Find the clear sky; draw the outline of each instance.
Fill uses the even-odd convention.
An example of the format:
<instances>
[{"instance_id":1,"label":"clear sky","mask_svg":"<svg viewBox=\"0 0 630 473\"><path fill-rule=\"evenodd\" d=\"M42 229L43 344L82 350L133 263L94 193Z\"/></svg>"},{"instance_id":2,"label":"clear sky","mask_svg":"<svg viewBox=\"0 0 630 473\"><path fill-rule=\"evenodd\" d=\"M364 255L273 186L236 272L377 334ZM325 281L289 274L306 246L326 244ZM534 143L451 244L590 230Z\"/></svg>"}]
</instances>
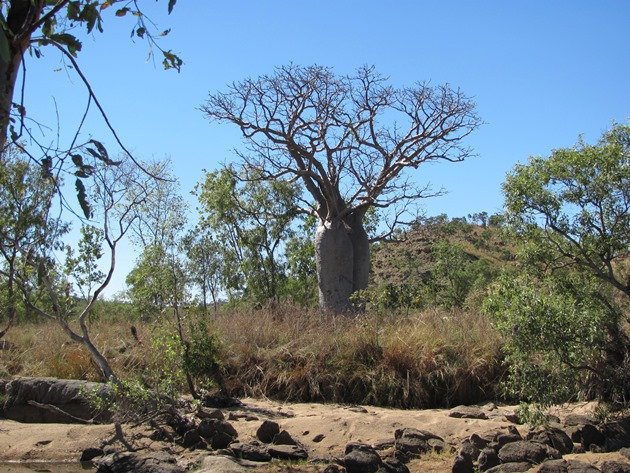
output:
<instances>
[{"instance_id":1,"label":"clear sky","mask_svg":"<svg viewBox=\"0 0 630 473\"><path fill-rule=\"evenodd\" d=\"M272 67L288 64L332 66L338 74L350 73L360 65L372 64L395 85L410 85L418 81L452 84L474 98L484 125L468 140L478 156L462 164L441 163L418 169L417 179L448 190L448 195L423 202L427 215L446 213L454 217L480 211L497 212L502 206L501 185L507 172L518 162L525 162L530 155L548 155L552 149L574 145L580 133L591 143L614 121L625 123L630 117L630 0L429 1L315 0L308 2L284 1L243 1L179 0L171 16L166 15L166 0L140 1L160 29L171 28L172 32L160 42L164 48L178 52L185 62L181 72L163 71L159 60L147 61L147 43L130 39L132 18L117 18L105 11L105 33L84 38L79 63L127 147L142 159L170 157L185 194L201 178L203 169L216 169L222 162L234 159L231 150L241 145L239 131L232 126L209 123L198 109L209 92L224 90L227 83L274 71ZM43 59L27 59L26 109L29 116L53 128L47 139L53 141L58 123L62 137L74 131L88 98L79 80L71 71L63 70L59 54L48 48ZM98 115L93 112L84 130L114 149L113 140ZM118 276L110 293L120 289L126 273L133 266L134 252L128 248L122 254Z\"/></svg>"}]
</instances>

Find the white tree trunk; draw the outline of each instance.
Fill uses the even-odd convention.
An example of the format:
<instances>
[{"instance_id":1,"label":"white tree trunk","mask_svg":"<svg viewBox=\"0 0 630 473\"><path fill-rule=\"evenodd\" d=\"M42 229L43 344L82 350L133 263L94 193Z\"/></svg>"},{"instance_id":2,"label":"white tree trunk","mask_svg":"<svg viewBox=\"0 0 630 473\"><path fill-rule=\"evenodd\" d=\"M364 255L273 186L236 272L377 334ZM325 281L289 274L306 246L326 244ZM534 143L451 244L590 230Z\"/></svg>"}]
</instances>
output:
<instances>
[{"instance_id":1,"label":"white tree trunk","mask_svg":"<svg viewBox=\"0 0 630 473\"><path fill-rule=\"evenodd\" d=\"M325 222L318 227L315 238L315 250L319 291L319 304L322 309L335 312L342 312L349 309L349 298L353 291L366 288L369 276L369 244L367 235L359 219L350 222L352 226L339 222Z\"/></svg>"}]
</instances>

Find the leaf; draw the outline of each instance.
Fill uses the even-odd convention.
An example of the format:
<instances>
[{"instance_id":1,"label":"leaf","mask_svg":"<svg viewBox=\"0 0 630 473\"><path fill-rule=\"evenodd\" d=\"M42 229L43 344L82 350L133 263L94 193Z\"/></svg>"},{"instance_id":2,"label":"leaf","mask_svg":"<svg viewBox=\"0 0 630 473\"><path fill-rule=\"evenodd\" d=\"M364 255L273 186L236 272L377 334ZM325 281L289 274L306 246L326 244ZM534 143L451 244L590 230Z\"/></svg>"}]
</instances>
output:
<instances>
[{"instance_id":1,"label":"leaf","mask_svg":"<svg viewBox=\"0 0 630 473\"><path fill-rule=\"evenodd\" d=\"M77 154L73 154L71 155L72 161L77 167L81 167L84 165L83 162L82 156Z\"/></svg>"},{"instance_id":2,"label":"leaf","mask_svg":"<svg viewBox=\"0 0 630 473\"><path fill-rule=\"evenodd\" d=\"M127 7L123 7L125 8L118 9L115 14L118 17L123 17L131 10Z\"/></svg>"},{"instance_id":3,"label":"leaf","mask_svg":"<svg viewBox=\"0 0 630 473\"><path fill-rule=\"evenodd\" d=\"M168 35L171 31L171 29L167 29L163 31L159 35L163 37Z\"/></svg>"},{"instance_id":4,"label":"leaf","mask_svg":"<svg viewBox=\"0 0 630 473\"><path fill-rule=\"evenodd\" d=\"M89 219L92 217L92 211L88 201L87 200L87 195L85 187L81 179L76 179L75 185L77 192L77 197L82 210L86 218Z\"/></svg>"},{"instance_id":5,"label":"leaf","mask_svg":"<svg viewBox=\"0 0 630 473\"><path fill-rule=\"evenodd\" d=\"M100 9L103 10L111 6L112 2L109 0L107 0L100 5Z\"/></svg>"},{"instance_id":6,"label":"leaf","mask_svg":"<svg viewBox=\"0 0 630 473\"><path fill-rule=\"evenodd\" d=\"M104 145L100 142L96 140L92 139L88 142L94 144L98 151L91 148L87 148L87 151L93 156L109 165L119 165L123 161L114 161L109 158L108 153Z\"/></svg>"},{"instance_id":7,"label":"leaf","mask_svg":"<svg viewBox=\"0 0 630 473\"><path fill-rule=\"evenodd\" d=\"M42 167L43 169L43 173L45 177L52 177L52 160L51 158L47 156L41 160Z\"/></svg>"},{"instance_id":8,"label":"leaf","mask_svg":"<svg viewBox=\"0 0 630 473\"><path fill-rule=\"evenodd\" d=\"M164 58L162 64L166 70L173 68L180 72L183 62L180 57L170 51L162 51Z\"/></svg>"},{"instance_id":9,"label":"leaf","mask_svg":"<svg viewBox=\"0 0 630 473\"><path fill-rule=\"evenodd\" d=\"M78 1L72 1L68 3L66 14L68 19L76 21L80 19L80 2Z\"/></svg>"},{"instance_id":10,"label":"leaf","mask_svg":"<svg viewBox=\"0 0 630 473\"><path fill-rule=\"evenodd\" d=\"M169 0L168 5L168 13L170 14L172 11L177 1L178 0Z\"/></svg>"},{"instance_id":11,"label":"leaf","mask_svg":"<svg viewBox=\"0 0 630 473\"><path fill-rule=\"evenodd\" d=\"M76 53L81 50L82 44L76 37L68 33L62 33L60 34L53 34L49 36L50 40L57 42L58 44L65 45L68 51L72 56L76 57Z\"/></svg>"},{"instance_id":12,"label":"leaf","mask_svg":"<svg viewBox=\"0 0 630 473\"><path fill-rule=\"evenodd\" d=\"M138 27L136 30L136 35L141 38L144 38L144 34L146 33L146 29L143 27Z\"/></svg>"}]
</instances>

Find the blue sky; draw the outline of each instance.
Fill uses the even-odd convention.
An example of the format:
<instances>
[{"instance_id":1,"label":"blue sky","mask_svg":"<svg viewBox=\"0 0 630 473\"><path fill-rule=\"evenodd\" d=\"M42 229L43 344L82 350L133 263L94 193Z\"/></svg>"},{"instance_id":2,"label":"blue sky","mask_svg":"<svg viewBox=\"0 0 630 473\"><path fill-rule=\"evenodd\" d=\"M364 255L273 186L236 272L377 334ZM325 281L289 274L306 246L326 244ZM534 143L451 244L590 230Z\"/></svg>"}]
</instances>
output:
<instances>
[{"instance_id":1,"label":"blue sky","mask_svg":"<svg viewBox=\"0 0 630 473\"><path fill-rule=\"evenodd\" d=\"M373 65L396 85L410 85L417 81L446 82L474 97L483 125L468 141L479 156L461 164L441 163L418 169L417 179L448 190L448 195L423 202L427 215L445 213L456 217L479 211L498 212L502 205L500 187L508 170L531 155L548 155L552 149L573 145L581 133L587 141L595 141L613 121L626 122L630 117L630 2L621 0L507 1L314 1L237 1L179 0L171 16L166 15L166 1L141 2L160 28L173 30L160 44L180 54L185 63L180 73L162 70L160 62L147 61L147 44L129 39L131 19L105 14L105 33L84 38L79 63L127 147L142 159L170 157L185 194L200 179L203 169L215 169L221 162L233 160L232 149L241 145L239 133L232 126L209 123L198 109L209 93L225 89L225 84L272 71L273 67L291 62L302 65L318 64L332 67L342 75L364 64ZM58 113L61 137L72 133L88 99L77 76L63 69L58 53L45 49L45 59L27 61L26 107L28 115L56 130ZM116 149L101 119L93 112L85 129L95 138ZM126 248L114 290L119 290L134 258L133 250Z\"/></svg>"}]
</instances>

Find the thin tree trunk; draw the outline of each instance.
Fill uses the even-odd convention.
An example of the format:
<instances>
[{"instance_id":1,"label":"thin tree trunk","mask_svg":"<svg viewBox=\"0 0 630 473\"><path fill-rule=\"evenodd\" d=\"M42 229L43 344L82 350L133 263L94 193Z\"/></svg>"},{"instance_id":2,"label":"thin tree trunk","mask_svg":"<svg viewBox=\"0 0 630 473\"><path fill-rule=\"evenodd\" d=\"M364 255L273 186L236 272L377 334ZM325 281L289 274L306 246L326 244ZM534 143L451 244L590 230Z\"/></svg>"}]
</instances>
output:
<instances>
[{"instance_id":1,"label":"thin tree trunk","mask_svg":"<svg viewBox=\"0 0 630 473\"><path fill-rule=\"evenodd\" d=\"M25 26L27 27L38 20L45 3L43 0L34 1L30 0L11 0L6 22L9 31L0 28L0 35L4 36L0 41L6 41L9 51L8 59L0 57L0 154L4 151L8 142L8 129L17 75L23 59L23 55L30 42L30 34L21 34Z\"/></svg>"}]
</instances>

